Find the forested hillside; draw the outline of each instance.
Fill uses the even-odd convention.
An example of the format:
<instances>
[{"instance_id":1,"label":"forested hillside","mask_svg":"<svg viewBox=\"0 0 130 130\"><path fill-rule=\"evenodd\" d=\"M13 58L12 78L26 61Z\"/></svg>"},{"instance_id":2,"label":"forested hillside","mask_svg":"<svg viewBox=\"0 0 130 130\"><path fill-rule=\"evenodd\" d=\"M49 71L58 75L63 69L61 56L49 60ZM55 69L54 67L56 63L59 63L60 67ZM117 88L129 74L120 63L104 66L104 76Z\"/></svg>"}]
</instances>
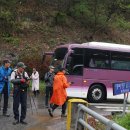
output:
<instances>
[{"instance_id":1,"label":"forested hillside","mask_svg":"<svg viewBox=\"0 0 130 130\"><path fill-rule=\"evenodd\" d=\"M9 0L0 0L0 45L1 59L7 54L16 60L23 60L27 64L32 67L36 66L40 69L44 66L39 65L42 58L42 50L53 50L59 43L63 43L74 42L79 43L91 41L98 41L111 42L125 44L130 44L130 0Z\"/></svg>"}]
</instances>

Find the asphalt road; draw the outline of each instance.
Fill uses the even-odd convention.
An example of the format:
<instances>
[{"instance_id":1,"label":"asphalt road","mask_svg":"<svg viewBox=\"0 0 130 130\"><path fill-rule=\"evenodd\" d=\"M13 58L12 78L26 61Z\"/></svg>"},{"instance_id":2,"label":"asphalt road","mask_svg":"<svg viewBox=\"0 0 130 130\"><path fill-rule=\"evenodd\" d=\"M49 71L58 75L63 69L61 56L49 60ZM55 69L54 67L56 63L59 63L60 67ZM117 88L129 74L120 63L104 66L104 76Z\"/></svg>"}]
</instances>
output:
<instances>
[{"instance_id":1,"label":"asphalt road","mask_svg":"<svg viewBox=\"0 0 130 130\"><path fill-rule=\"evenodd\" d=\"M8 112L10 113L10 117L3 117L2 114L2 109L0 112L0 130L54 130L66 130L66 118L61 118L61 108L55 110L53 118L49 116L48 111L48 109L44 107L44 96L41 96L36 98L28 96L28 105L26 121L28 122L28 125L25 125L19 124L15 126L11 123L14 121L12 107L12 95L9 100L9 107ZM103 103L99 103L93 104L95 103L90 103L89 108L90 108L98 113L105 116L107 115L111 115L111 113L116 107L117 111L121 110L123 105L123 101L108 101ZM129 106L130 108L130 105Z\"/></svg>"},{"instance_id":2,"label":"asphalt road","mask_svg":"<svg viewBox=\"0 0 130 130\"><path fill-rule=\"evenodd\" d=\"M13 125L12 122L14 121L12 107L13 101L12 103L13 98L11 96L9 100L9 105L8 112L10 113L10 117L6 117L2 116L2 110L1 108L0 115L0 130L52 130L52 128L56 130L65 130L65 128L66 118L61 118L61 109L57 109L54 113L54 117L53 118L49 116L48 111L48 109L44 107L44 96L40 96L39 98L31 98L31 101L29 96L28 98L28 100L27 107L28 105L26 120L28 123L28 125L21 125L23 124Z\"/></svg>"}]
</instances>

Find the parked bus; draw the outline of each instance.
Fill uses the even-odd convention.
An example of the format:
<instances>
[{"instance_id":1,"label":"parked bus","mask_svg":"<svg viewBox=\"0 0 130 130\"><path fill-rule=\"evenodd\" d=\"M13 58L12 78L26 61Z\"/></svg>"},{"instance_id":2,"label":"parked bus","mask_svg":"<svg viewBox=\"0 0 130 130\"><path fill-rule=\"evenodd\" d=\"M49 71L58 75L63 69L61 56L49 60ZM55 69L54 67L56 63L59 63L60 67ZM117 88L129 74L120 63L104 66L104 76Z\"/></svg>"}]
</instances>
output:
<instances>
[{"instance_id":1,"label":"parked bus","mask_svg":"<svg viewBox=\"0 0 130 130\"><path fill-rule=\"evenodd\" d=\"M130 81L130 46L128 45L115 44L111 43L95 42L87 42L89 43L77 44L71 44L61 45L54 50L52 63L55 67L60 64L68 70L68 72L67 77L69 81L73 83L67 90L67 93L68 97L76 97L88 99L91 102L101 102L107 99L123 99L124 95L118 95L114 96L113 93L113 86L112 84L116 82L126 81Z\"/></svg>"}]
</instances>

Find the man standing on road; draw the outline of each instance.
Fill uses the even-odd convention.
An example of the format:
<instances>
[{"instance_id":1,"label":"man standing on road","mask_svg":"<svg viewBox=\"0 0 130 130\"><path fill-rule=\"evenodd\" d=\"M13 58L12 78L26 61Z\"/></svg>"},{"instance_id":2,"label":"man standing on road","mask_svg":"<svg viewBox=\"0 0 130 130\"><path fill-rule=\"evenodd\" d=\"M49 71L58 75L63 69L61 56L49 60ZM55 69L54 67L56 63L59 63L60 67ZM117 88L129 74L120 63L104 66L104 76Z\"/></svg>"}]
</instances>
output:
<instances>
[{"instance_id":1,"label":"man standing on road","mask_svg":"<svg viewBox=\"0 0 130 130\"><path fill-rule=\"evenodd\" d=\"M51 98L50 103L53 103L53 106L52 107L48 109L49 113L50 116L53 117L53 112L58 106L62 106L62 110L61 117L66 117L65 112L66 114L66 103L67 97L66 88L70 86L71 83L69 83L67 82L67 78L65 76L66 70L63 68L59 68L59 70L55 76L54 78L53 87L53 94Z\"/></svg>"},{"instance_id":2,"label":"man standing on road","mask_svg":"<svg viewBox=\"0 0 130 130\"><path fill-rule=\"evenodd\" d=\"M53 66L49 66L49 72L46 73L44 78L46 86L45 95L46 93L45 98L45 107L48 108L49 106L48 105L48 101L51 97L53 92L53 85L54 71L54 67Z\"/></svg>"},{"instance_id":3,"label":"man standing on road","mask_svg":"<svg viewBox=\"0 0 130 130\"><path fill-rule=\"evenodd\" d=\"M14 120L13 125L15 125L19 123L20 120L20 123L25 125L28 123L23 120L26 118L27 102L27 88L29 85L29 79L28 74L24 71L26 67L23 62L19 62L17 65L17 69L12 72L11 77L11 82L12 82L14 87L13 94L13 110L15 121ZM19 117L19 104L21 104L21 114Z\"/></svg>"},{"instance_id":4,"label":"man standing on road","mask_svg":"<svg viewBox=\"0 0 130 130\"><path fill-rule=\"evenodd\" d=\"M10 90L10 85L9 76L11 75L12 69L10 68L10 64L11 66L9 59L8 61L7 59L3 61L3 66L0 67L0 94L4 94L4 98L3 111L3 116L9 117L11 115L7 114L8 102L8 101Z\"/></svg>"}]
</instances>

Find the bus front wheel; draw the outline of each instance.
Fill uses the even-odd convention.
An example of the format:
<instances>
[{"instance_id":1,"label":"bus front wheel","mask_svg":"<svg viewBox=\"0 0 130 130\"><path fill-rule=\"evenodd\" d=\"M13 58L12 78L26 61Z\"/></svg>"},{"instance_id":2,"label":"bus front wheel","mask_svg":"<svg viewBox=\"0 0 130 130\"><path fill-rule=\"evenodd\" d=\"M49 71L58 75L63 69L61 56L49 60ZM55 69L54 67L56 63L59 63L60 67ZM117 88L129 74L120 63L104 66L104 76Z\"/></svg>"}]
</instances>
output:
<instances>
[{"instance_id":1,"label":"bus front wheel","mask_svg":"<svg viewBox=\"0 0 130 130\"><path fill-rule=\"evenodd\" d=\"M105 98L105 91L103 87L103 86L100 85L100 84L96 84L92 86L91 87L88 92L88 101L91 102L95 103L102 102Z\"/></svg>"}]
</instances>

